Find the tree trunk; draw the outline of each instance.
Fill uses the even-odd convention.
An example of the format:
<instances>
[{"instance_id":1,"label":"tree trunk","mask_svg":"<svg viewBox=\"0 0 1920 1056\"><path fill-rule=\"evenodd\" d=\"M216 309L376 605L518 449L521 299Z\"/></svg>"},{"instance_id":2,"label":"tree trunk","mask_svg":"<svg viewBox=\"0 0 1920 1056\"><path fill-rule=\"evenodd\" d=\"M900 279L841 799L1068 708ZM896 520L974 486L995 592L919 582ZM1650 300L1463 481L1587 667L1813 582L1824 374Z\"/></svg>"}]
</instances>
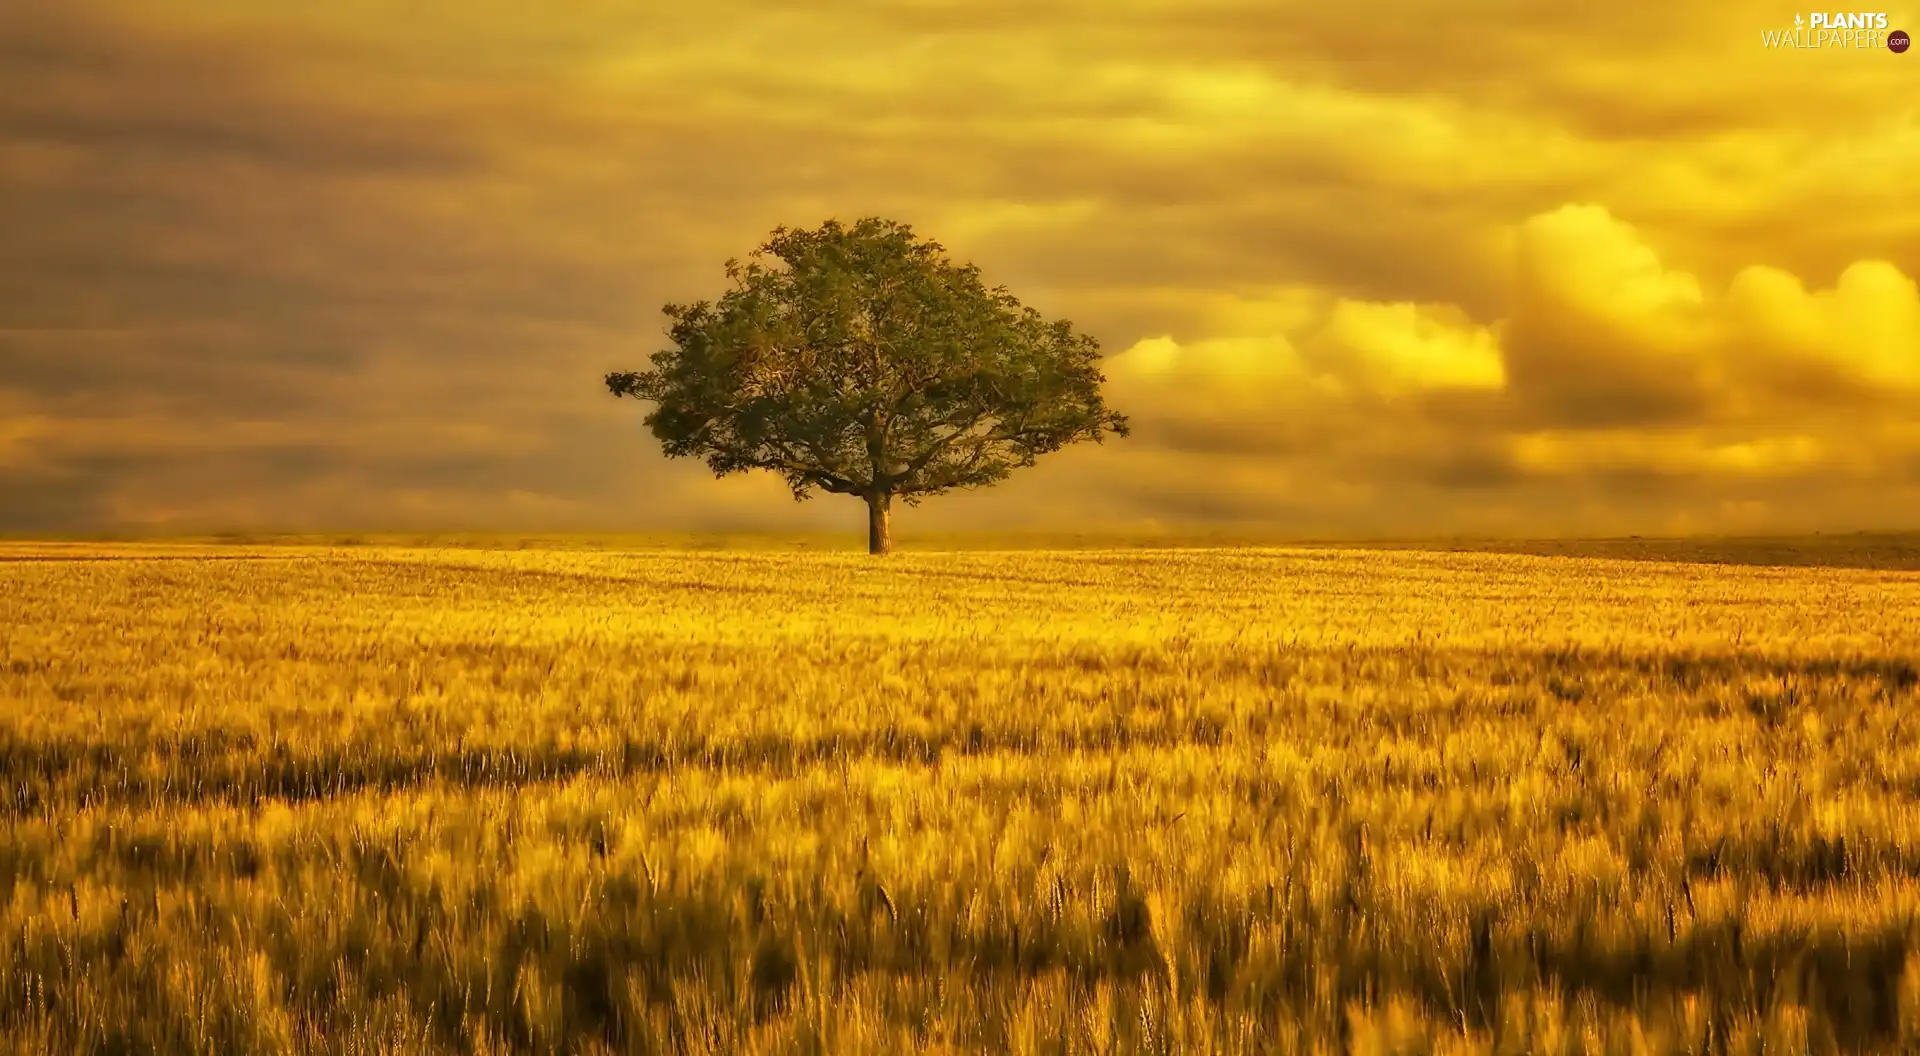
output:
<instances>
[{"instance_id":1,"label":"tree trunk","mask_svg":"<svg viewBox=\"0 0 1920 1056\"><path fill-rule=\"evenodd\" d=\"M867 496L867 501L869 516L869 554L883 555L891 552L890 518L890 507L891 495L887 493L878 493Z\"/></svg>"}]
</instances>

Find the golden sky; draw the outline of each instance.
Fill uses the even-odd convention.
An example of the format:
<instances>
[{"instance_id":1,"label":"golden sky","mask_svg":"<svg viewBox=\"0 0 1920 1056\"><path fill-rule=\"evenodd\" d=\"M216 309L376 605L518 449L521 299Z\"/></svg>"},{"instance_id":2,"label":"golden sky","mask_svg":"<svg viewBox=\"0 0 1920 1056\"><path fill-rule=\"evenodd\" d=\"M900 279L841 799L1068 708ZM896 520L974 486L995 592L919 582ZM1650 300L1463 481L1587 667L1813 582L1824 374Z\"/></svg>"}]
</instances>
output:
<instances>
[{"instance_id":1,"label":"golden sky","mask_svg":"<svg viewBox=\"0 0 1920 1056\"><path fill-rule=\"evenodd\" d=\"M609 397L599 379L664 345L660 305L718 295L723 263L785 226L878 214L913 224L1050 316L1068 316L1108 349L1109 397L1137 426L1132 439L1060 453L997 489L934 500L900 516L900 530L1254 523L1303 534L1596 533L1916 527L1920 509L1920 49L1764 47L1804 8L1729 0L1565 4L1526 0L1383 0L1370 4L1216 0L970 0L617 3L606 0L329 0L7 0L0 12L0 531L118 527L611 529L858 526L863 509L836 496L795 505L771 474L714 481L699 463L664 461L632 402Z\"/></svg>"}]
</instances>

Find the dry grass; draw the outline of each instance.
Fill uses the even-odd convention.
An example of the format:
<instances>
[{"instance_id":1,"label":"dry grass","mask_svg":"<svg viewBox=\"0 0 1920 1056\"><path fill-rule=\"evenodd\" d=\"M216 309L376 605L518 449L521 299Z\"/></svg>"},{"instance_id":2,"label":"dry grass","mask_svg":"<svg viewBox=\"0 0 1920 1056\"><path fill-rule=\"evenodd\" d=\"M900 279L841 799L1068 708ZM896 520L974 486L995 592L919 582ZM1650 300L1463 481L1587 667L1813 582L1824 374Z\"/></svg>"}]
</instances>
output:
<instances>
[{"instance_id":1,"label":"dry grass","mask_svg":"<svg viewBox=\"0 0 1920 1056\"><path fill-rule=\"evenodd\" d=\"M1920 694L1920 575L1890 571L1743 567L1459 553L1252 550L909 553L879 563L851 554L7 544L0 561L0 1052L894 1052L898 1051L1709 1052L1895 1051L1920 1046L1920 731L1906 718Z\"/></svg>"},{"instance_id":2,"label":"dry grass","mask_svg":"<svg viewBox=\"0 0 1920 1056\"><path fill-rule=\"evenodd\" d=\"M895 547L906 552L1187 549L1370 549L1523 554L1664 562L1920 570L1920 532L1888 531L1776 536L1646 536L1535 539L1519 538L1310 539L1258 527L1224 528L1098 529L1083 531L925 532L910 525L895 537ZM105 537L68 544L91 550L116 547L148 552L163 549L178 552L182 543L219 551L277 549L397 549L635 551L865 552L864 532L840 530L811 532L715 531L532 534L511 532L390 532L313 534L231 533L193 537Z\"/></svg>"}]
</instances>

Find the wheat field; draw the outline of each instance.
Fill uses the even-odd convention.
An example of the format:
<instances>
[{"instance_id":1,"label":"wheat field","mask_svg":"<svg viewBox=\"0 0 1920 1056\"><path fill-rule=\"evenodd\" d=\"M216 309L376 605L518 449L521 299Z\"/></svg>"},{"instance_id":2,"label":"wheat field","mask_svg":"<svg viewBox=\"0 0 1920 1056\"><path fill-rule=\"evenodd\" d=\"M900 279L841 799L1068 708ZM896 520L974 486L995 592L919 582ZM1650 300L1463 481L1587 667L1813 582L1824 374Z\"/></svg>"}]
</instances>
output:
<instances>
[{"instance_id":1,"label":"wheat field","mask_svg":"<svg viewBox=\"0 0 1920 1056\"><path fill-rule=\"evenodd\" d=\"M801 553L5 544L0 562L0 1050L21 1053L1013 1052L1776 1053L1920 1050L1920 688L1920 573L1866 569L1747 567L1457 552L1256 549Z\"/></svg>"}]
</instances>

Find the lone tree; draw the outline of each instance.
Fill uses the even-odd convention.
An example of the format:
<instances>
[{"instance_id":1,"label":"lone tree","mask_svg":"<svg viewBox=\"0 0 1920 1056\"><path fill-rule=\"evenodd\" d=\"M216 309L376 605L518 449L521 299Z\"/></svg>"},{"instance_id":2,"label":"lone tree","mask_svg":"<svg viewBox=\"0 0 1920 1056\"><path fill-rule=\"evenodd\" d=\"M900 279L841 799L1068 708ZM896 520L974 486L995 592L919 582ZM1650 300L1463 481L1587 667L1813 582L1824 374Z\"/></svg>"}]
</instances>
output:
<instances>
[{"instance_id":1,"label":"lone tree","mask_svg":"<svg viewBox=\"0 0 1920 1056\"><path fill-rule=\"evenodd\" d=\"M869 510L869 552L890 551L890 508L896 497L911 506L929 494L993 484L1072 442L1128 434L1126 417L1107 409L1100 392L1099 343L1064 320L1048 321L1000 287L986 288L973 264L955 266L939 243L916 237L906 224L868 217L848 228L831 219L816 230L777 229L746 263L729 259L725 271L734 286L716 301L666 305L673 347L657 352L648 371L610 373L605 380L610 392L659 404L644 420L669 457L702 456L717 476L759 468L781 473L798 501L818 490L863 498Z\"/></svg>"}]
</instances>

